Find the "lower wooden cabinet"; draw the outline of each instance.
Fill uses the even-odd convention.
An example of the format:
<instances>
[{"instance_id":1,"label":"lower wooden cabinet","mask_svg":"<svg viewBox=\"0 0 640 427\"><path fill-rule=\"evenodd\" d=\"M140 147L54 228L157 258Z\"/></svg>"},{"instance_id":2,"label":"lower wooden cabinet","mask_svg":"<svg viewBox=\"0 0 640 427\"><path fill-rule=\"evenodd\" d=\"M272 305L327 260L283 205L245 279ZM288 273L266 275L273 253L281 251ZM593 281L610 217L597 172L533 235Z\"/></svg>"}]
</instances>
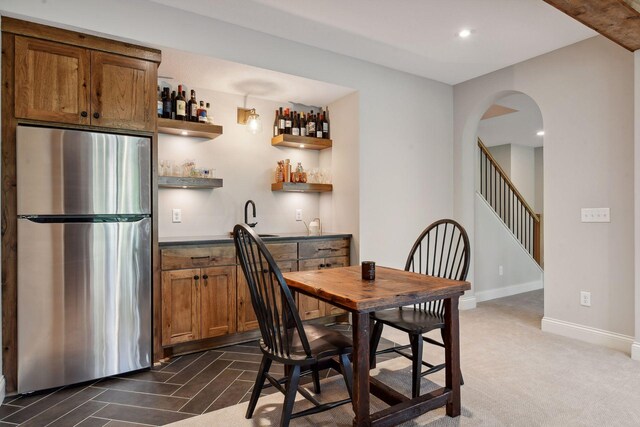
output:
<instances>
[{"instance_id":1,"label":"lower wooden cabinet","mask_svg":"<svg viewBox=\"0 0 640 427\"><path fill-rule=\"evenodd\" d=\"M171 270L162 272L162 346L168 346L195 340L214 337L236 332L236 275L235 266L224 266L199 269Z\"/></svg>"},{"instance_id":2,"label":"lower wooden cabinet","mask_svg":"<svg viewBox=\"0 0 640 427\"><path fill-rule=\"evenodd\" d=\"M244 273L241 266L237 266L237 298L238 304L237 308L238 318L238 324L237 331L241 332L253 330L259 327L255 313L252 305L250 293ZM293 271L297 271L297 261L281 261L276 263L283 273ZM277 307L281 307L279 303Z\"/></svg>"}]
</instances>

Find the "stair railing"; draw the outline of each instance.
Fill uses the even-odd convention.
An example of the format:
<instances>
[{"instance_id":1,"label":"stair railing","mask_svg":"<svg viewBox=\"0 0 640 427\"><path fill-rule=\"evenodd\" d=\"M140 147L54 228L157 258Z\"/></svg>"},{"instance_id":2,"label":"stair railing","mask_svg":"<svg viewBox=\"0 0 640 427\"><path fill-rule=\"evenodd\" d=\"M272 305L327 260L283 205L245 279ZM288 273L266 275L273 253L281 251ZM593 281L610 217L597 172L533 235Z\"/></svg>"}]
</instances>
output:
<instances>
[{"instance_id":1,"label":"stair railing","mask_svg":"<svg viewBox=\"0 0 640 427\"><path fill-rule=\"evenodd\" d=\"M480 149L480 160L480 193L490 205L506 226L538 264L541 265L540 236L540 218L527 203L523 197L480 139L478 137L478 145Z\"/></svg>"}]
</instances>

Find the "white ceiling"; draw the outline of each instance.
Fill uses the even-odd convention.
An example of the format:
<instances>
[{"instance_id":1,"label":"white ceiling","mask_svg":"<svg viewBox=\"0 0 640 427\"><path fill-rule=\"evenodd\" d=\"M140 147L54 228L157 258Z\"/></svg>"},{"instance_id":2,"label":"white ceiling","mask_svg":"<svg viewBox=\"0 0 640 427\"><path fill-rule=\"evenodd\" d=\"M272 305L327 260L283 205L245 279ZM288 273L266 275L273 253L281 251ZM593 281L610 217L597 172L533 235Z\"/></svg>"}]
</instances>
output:
<instances>
[{"instance_id":1,"label":"white ceiling","mask_svg":"<svg viewBox=\"0 0 640 427\"><path fill-rule=\"evenodd\" d=\"M321 0L190 0L186 2L171 0L153 0L153 1L273 35L296 41L450 84L456 84L565 46L596 35L594 31L540 0ZM456 33L463 28L469 28L474 32L468 39L460 39Z\"/></svg>"},{"instance_id":2,"label":"white ceiling","mask_svg":"<svg viewBox=\"0 0 640 427\"><path fill-rule=\"evenodd\" d=\"M533 99L526 95L522 94L514 94L499 99L496 104L514 109L519 111L487 119L481 120L478 129L478 136L486 146L494 146L506 144L515 144L533 147L539 147L543 146L543 137L536 135L538 131L543 130L543 125L542 116L538 106Z\"/></svg>"},{"instance_id":3,"label":"white ceiling","mask_svg":"<svg viewBox=\"0 0 640 427\"><path fill-rule=\"evenodd\" d=\"M285 103L292 101L296 103L319 107L324 106L354 91L353 89L314 80L210 57L162 47L162 61L158 70L159 80L168 82L173 86L187 82L190 89L206 89L246 96L250 99L256 98ZM174 79L167 79L163 77L171 77Z\"/></svg>"}]
</instances>

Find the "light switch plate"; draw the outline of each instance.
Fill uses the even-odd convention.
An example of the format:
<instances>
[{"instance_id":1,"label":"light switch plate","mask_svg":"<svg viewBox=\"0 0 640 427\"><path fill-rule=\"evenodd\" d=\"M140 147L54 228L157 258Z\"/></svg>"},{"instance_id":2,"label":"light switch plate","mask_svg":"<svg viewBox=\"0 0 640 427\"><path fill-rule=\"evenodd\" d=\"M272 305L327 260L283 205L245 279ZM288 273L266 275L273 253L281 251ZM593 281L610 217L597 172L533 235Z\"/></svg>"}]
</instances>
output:
<instances>
[{"instance_id":1,"label":"light switch plate","mask_svg":"<svg viewBox=\"0 0 640 427\"><path fill-rule=\"evenodd\" d=\"M610 222L610 208L581 208L581 222L603 222L607 223Z\"/></svg>"}]
</instances>

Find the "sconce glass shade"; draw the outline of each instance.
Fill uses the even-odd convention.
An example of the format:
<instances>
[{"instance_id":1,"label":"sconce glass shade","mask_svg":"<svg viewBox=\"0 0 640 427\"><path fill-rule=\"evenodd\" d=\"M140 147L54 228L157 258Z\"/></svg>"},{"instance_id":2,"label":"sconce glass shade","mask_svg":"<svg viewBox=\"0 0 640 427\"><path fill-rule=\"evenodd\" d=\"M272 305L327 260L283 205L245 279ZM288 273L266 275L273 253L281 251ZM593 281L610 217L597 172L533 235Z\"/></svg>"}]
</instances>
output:
<instances>
[{"instance_id":1,"label":"sconce glass shade","mask_svg":"<svg viewBox=\"0 0 640 427\"><path fill-rule=\"evenodd\" d=\"M251 134L255 134L259 133L262 129L262 124L260 118L260 117L255 111L255 109L252 109L249 115L248 115L246 124L247 126L247 131L251 133Z\"/></svg>"}]
</instances>

